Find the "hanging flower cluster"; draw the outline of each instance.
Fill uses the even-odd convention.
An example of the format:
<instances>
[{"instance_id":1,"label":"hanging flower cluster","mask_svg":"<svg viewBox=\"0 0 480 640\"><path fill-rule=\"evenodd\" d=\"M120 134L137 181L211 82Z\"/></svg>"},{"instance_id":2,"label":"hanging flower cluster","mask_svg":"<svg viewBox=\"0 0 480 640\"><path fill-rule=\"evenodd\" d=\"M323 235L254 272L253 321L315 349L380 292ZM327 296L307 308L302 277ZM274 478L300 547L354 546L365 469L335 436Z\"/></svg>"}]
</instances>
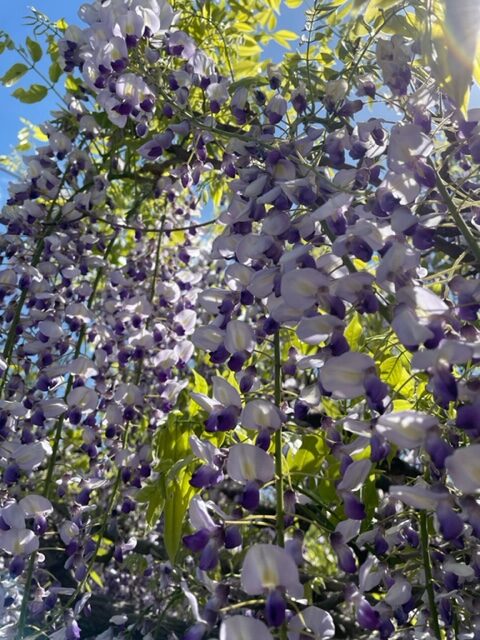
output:
<instances>
[{"instance_id":1,"label":"hanging flower cluster","mask_svg":"<svg viewBox=\"0 0 480 640\"><path fill-rule=\"evenodd\" d=\"M5 338L2 363L1 457L3 492L0 545L11 577L26 577L26 591L5 596L7 619L24 626L27 619L40 626L51 611L69 637L77 637L78 626L71 608L84 590L103 552L104 536L112 542L113 573L105 576L105 587L121 601L139 597L138 587L124 582L123 557L137 547L130 529L139 516L136 496L152 473L152 436L175 405L187 384L200 281L204 278L208 242L196 236L197 197L186 189L185 179L175 170L153 182L140 175L128 179L127 160L121 144L112 152L110 168L97 169L104 144L94 116L84 103L69 95L70 109L57 124L43 127L49 142L26 160L25 180L10 186L10 197L3 213L1 291L4 311L2 321ZM144 587L154 575L163 575L166 565L147 552L144 571ZM84 67L88 52L78 52L66 38L65 60L76 59ZM51 572L51 548L59 547L58 571ZM155 12L144 6L146 21L141 29L157 33L147 21ZM38 586L30 603L33 579ZM127 17L119 4L119 21ZM85 607L75 604L76 615ZM124 191L119 205L119 184Z\"/></svg>"},{"instance_id":2,"label":"hanging flower cluster","mask_svg":"<svg viewBox=\"0 0 480 640\"><path fill-rule=\"evenodd\" d=\"M403 34L377 40L362 74L337 69L317 92L300 65L288 74L271 65L265 76L233 83L182 24L182 14L161 0L114 0L81 6L85 28L69 27L58 44L63 70L81 74L81 93L67 95L68 110L42 128L49 142L25 161L25 179L13 184L0 221L6 230L0 242L3 349L0 410L0 544L8 577L2 614L14 637L28 637L38 628L58 640L86 637L160 637L165 628L190 640L367 638L477 638L480 517L480 405L477 398L479 347L478 150L480 110L464 115L450 98L418 72L419 44ZM228 190L213 234L199 232L210 223L198 220L201 189L218 180ZM368 102L384 91L394 121L367 113ZM105 592L111 600L107 620L95 626ZM186 622L183 610L185 596L194 615ZM167 628L170 604L176 629Z\"/></svg>"}]
</instances>

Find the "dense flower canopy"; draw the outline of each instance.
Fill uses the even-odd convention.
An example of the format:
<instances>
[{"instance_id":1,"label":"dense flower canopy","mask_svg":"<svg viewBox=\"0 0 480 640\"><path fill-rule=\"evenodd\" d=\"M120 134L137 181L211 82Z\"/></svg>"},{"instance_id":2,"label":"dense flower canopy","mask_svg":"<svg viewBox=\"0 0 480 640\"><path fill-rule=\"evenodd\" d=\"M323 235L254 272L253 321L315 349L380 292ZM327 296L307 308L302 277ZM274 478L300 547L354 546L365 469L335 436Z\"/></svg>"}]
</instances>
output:
<instances>
[{"instance_id":1,"label":"dense flower canopy","mask_svg":"<svg viewBox=\"0 0 480 640\"><path fill-rule=\"evenodd\" d=\"M292 33L274 28L281 2L168 2L164 0L97 0L81 6L78 26L52 22L37 12L37 31L48 43L50 88L65 82L64 107L39 129L45 143L26 156L1 214L0 277L2 349L0 388L0 522L2 635L9 638L146 638L247 640L480 638L480 465L479 342L480 279L480 109L468 109L469 88L476 69L478 6L468 0L459 16L451 1L339 0L313 3L298 49L276 66L260 58L261 46L272 38L287 46ZM1 79L7 86L38 67L43 48L33 39L20 48L4 33L1 48L15 49L28 64L18 63ZM43 84L17 94L24 102L43 94Z\"/></svg>"}]
</instances>

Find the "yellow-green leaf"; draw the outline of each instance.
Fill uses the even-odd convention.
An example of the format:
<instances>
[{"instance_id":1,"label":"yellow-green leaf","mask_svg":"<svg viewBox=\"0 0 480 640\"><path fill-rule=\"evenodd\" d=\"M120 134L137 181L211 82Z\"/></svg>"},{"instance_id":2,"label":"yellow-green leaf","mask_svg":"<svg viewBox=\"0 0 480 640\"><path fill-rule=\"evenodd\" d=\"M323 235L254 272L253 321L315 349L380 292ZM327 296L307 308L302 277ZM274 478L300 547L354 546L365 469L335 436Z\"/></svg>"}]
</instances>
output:
<instances>
[{"instance_id":1,"label":"yellow-green leaf","mask_svg":"<svg viewBox=\"0 0 480 640\"><path fill-rule=\"evenodd\" d=\"M90 578L101 588L105 587L104 586L104 584L100 576L95 570L91 570L90 573Z\"/></svg>"},{"instance_id":2,"label":"yellow-green leaf","mask_svg":"<svg viewBox=\"0 0 480 640\"><path fill-rule=\"evenodd\" d=\"M262 52L262 48L257 44L252 44L248 45L240 45L236 48L241 57L249 57L258 55Z\"/></svg>"},{"instance_id":3,"label":"yellow-green leaf","mask_svg":"<svg viewBox=\"0 0 480 640\"><path fill-rule=\"evenodd\" d=\"M296 33L288 30L280 30L275 33L271 35L274 39L274 40L289 50L291 48L288 40L296 40L298 37Z\"/></svg>"},{"instance_id":4,"label":"yellow-green leaf","mask_svg":"<svg viewBox=\"0 0 480 640\"><path fill-rule=\"evenodd\" d=\"M192 371L194 382L193 387L193 391L197 393L208 394L208 384L205 378L194 369Z\"/></svg>"},{"instance_id":5,"label":"yellow-green leaf","mask_svg":"<svg viewBox=\"0 0 480 640\"><path fill-rule=\"evenodd\" d=\"M370 22L375 19L378 15L380 13L395 6L400 4L400 0L370 0L369 4L364 13L364 18L366 22Z\"/></svg>"},{"instance_id":6,"label":"yellow-green leaf","mask_svg":"<svg viewBox=\"0 0 480 640\"><path fill-rule=\"evenodd\" d=\"M64 18L57 20L55 23L56 28L60 30L64 31L68 28L68 24Z\"/></svg>"},{"instance_id":7,"label":"yellow-green leaf","mask_svg":"<svg viewBox=\"0 0 480 640\"><path fill-rule=\"evenodd\" d=\"M235 25L235 30L244 33L252 33L250 32L254 31L253 25L245 22L236 22Z\"/></svg>"},{"instance_id":8,"label":"yellow-green leaf","mask_svg":"<svg viewBox=\"0 0 480 640\"><path fill-rule=\"evenodd\" d=\"M191 499L195 493L195 489L190 486L188 475L184 471L180 473L179 478L172 483L168 485L166 501L164 511L164 543L170 562L174 563L178 550L184 523L185 515Z\"/></svg>"},{"instance_id":9,"label":"yellow-green leaf","mask_svg":"<svg viewBox=\"0 0 480 640\"><path fill-rule=\"evenodd\" d=\"M20 120L26 126L20 131L18 135L19 139L29 137L31 133L34 138L42 142L48 142L48 136L43 132L39 126L34 124L25 118L21 117Z\"/></svg>"},{"instance_id":10,"label":"yellow-green leaf","mask_svg":"<svg viewBox=\"0 0 480 640\"><path fill-rule=\"evenodd\" d=\"M267 0L271 8L278 13L280 10L281 0Z\"/></svg>"},{"instance_id":11,"label":"yellow-green leaf","mask_svg":"<svg viewBox=\"0 0 480 640\"><path fill-rule=\"evenodd\" d=\"M170 241L177 246L182 244L185 240L185 233L186 232L178 230L180 231L175 231L171 232L170 237Z\"/></svg>"},{"instance_id":12,"label":"yellow-green leaf","mask_svg":"<svg viewBox=\"0 0 480 640\"><path fill-rule=\"evenodd\" d=\"M351 350L356 351L360 343L363 332L363 328L360 320L360 316L356 311L353 317L346 328L344 334L350 346Z\"/></svg>"},{"instance_id":13,"label":"yellow-green leaf","mask_svg":"<svg viewBox=\"0 0 480 640\"><path fill-rule=\"evenodd\" d=\"M412 397L415 392L415 387L414 380L410 378L409 371L405 368L403 356L393 356L386 359L380 366L380 372L382 380L391 386L395 390L399 392L403 397L408 398Z\"/></svg>"},{"instance_id":14,"label":"yellow-green leaf","mask_svg":"<svg viewBox=\"0 0 480 640\"><path fill-rule=\"evenodd\" d=\"M290 472L298 471L304 473L317 473L320 469L325 457L325 446L323 438L319 435L315 434L307 434L302 437L302 444L294 454L290 452L287 456L287 465Z\"/></svg>"},{"instance_id":15,"label":"yellow-green leaf","mask_svg":"<svg viewBox=\"0 0 480 640\"><path fill-rule=\"evenodd\" d=\"M409 401L404 399L397 399L392 402L393 407L393 411L401 411L410 410L412 409L414 405Z\"/></svg>"},{"instance_id":16,"label":"yellow-green leaf","mask_svg":"<svg viewBox=\"0 0 480 640\"><path fill-rule=\"evenodd\" d=\"M66 90L71 92L73 93L79 90L80 86L80 84L77 80L70 76L66 78L65 85Z\"/></svg>"}]
</instances>

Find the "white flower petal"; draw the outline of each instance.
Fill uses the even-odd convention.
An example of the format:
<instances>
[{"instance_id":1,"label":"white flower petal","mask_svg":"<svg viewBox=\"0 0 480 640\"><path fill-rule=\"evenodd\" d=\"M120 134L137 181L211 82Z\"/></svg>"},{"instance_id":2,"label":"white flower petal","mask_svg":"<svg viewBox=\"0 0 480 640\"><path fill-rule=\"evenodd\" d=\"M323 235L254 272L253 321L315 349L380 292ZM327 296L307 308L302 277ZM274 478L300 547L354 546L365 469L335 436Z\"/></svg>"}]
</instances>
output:
<instances>
[{"instance_id":1,"label":"white flower petal","mask_svg":"<svg viewBox=\"0 0 480 640\"><path fill-rule=\"evenodd\" d=\"M331 358L321 367L319 375L321 384L325 390L332 393L334 398L353 398L364 393L364 380L368 370L375 371L375 364L373 360L365 354L357 352L348 352L336 357Z\"/></svg>"},{"instance_id":2,"label":"white flower petal","mask_svg":"<svg viewBox=\"0 0 480 640\"><path fill-rule=\"evenodd\" d=\"M302 319L297 328L297 336L301 341L311 345L317 345L330 337L334 329L342 327L343 323L337 317L326 314L324 315L319 315Z\"/></svg>"},{"instance_id":3,"label":"white flower petal","mask_svg":"<svg viewBox=\"0 0 480 640\"><path fill-rule=\"evenodd\" d=\"M440 495L435 493L426 485L417 484L412 486L396 485L390 487L389 492L391 497L400 500L409 506L420 509L434 510L438 502L443 497Z\"/></svg>"},{"instance_id":4,"label":"white flower petal","mask_svg":"<svg viewBox=\"0 0 480 640\"><path fill-rule=\"evenodd\" d=\"M227 350L232 354L244 351L250 352L254 349L255 343L253 331L251 327L247 323L237 320L233 320L228 323L225 333L225 341L224 343Z\"/></svg>"},{"instance_id":5,"label":"white flower petal","mask_svg":"<svg viewBox=\"0 0 480 640\"><path fill-rule=\"evenodd\" d=\"M242 443L234 445L230 447L227 461L227 472L230 477L238 482L245 482L257 480L263 483L269 482L274 476L275 468L273 458L263 450L256 446Z\"/></svg>"},{"instance_id":6,"label":"white flower petal","mask_svg":"<svg viewBox=\"0 0 480 640\"><path fill-rule=\"evenodd\" d=\"M332 616L326 611L315 606L309 606L300 613L294 616L288 624L288 640L299 640L303 631L308 630L308 638L313 633L313 640L328 640L334 637L335 633L335 627Z\"/></svg>"},{"instance_id":7,"label":"white flower petal","mask_svg":"<svg viewBox=\"0 0 480 640\"><path fill-rule=\"evenodd\" d=\"M213 392L213 398L219 403L225 407L231 406L235 406L239 408L242 406L240 394L235 387L219 376L215 376L212 378Z\"/></svg>"},{"instance_id":8,"label":"white flower petal","mask_svg":"<svg viewBox=\"0 0 480 640\"><path fill-rule=\"evenodd\" d=\"M43 496L39 495L32 494L27 496L26 496L20 500L19 504L24 512L26 517L29 517L37 515L47 515L53 512L53 507L51 503L48 499Z\"/></svg>"},{"instance_id":9,"label":"white flower petal","mask_svg":"<svg viewBox=\"0 0 480 640\"><path fill-rule=\"evenodd\" d=\"M255 544L249 548L243 562L241 577L242 589L249 595L263 594L265 589L273 589L282 585L291 596L303 597L303 587L299 581L298 569L293 559L285 549L271 544Z\"/></svg>"},{"instance_id":10,"label":"white flower petal","mask_svg":"<svg viewBox=\"0 0 480 640\"><path fill-rule=\"evenodd\" d=\"M241 425L248 429L258 429L269 428L275 430L279 429L282 423L282 419L278 408L272 403L266 400L260 399L256 399L247 403L244 408L241 415Z\"/></svg>"},{"instance_id":11,"label":"white flower petal","mask_svg":"<svg viewBox=\"0 0 480 640\"><path fill-rule=\"evenodd\" d=\"M369 474L372 466L371 462L367 459L364 459L355 461L348 466L341 481L337 487L338 490L355 491L361 487Z\"/></svg>"},{"instance_id":12,"label":"white flower petal","mask_svg":"<svg viewBox=\"0 0 480 640\"><path fill-rule=\"evenodd\" d=\"M273 640L273 636L263 622L254 618L238 615L225 619L222 623L220 629L219 640Z\"/></svg>"},{"instance_id":13,"label":"white flower petal","mask_svg":"<svg viewBox=\"0 0 480 640\"><path fill-rule=\"evenodd\" d=\"M423 445L428 430L434 427L438 424L438 420L433 416L421 412L408 410L399 412L386 414L382 415L377 421L376 428L377 432L384 436L390 442L401 448L414 448Z\"/></svg>"},{"instance_id":14,"label":"white flower petal","mask_svg":"<svg viewBox=\"0 0 480 640\"><path fill-rule=\"evenodd\" d=\"M475 493L480 491L480 444L474 444L463 448L457 449L452 455L447 458L445 463L447 471L455 487L459 490L465 493Z\"/></svg>"}]
</instances>

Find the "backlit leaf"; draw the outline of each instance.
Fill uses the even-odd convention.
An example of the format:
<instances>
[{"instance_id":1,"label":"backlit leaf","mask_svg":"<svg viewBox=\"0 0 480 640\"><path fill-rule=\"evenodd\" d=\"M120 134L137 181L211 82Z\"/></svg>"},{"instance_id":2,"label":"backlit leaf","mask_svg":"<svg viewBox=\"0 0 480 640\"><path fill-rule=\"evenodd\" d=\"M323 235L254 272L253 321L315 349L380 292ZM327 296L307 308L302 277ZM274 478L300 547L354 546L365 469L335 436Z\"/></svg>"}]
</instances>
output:
<instances>
[{"instance_id":1,"label":"backlit leaf","mask_svg":"<svg viewBox=\"0 0 480 640\"><path fill-rule=\"evenodd\" d=\"M354 351L358 350L362 335L364 330L361 323L359 314L356 311L352 319L346 328L344 334L349 344L351 349Z\"/></svg>"},{"instance_id":2,"label":"backlit leaf","mask_svg":"<svg viewBox=\"0 0 480 640\"><path fill-rule=\"evenodd\" d=\"M179 478L169 485L167 489L167 496L164 511L164 543L169 559L173 563L177 554L183 529L185 515L191 499L196 491L189 483L189 475L182 471Z\"/></svg>"}]
</instances>

